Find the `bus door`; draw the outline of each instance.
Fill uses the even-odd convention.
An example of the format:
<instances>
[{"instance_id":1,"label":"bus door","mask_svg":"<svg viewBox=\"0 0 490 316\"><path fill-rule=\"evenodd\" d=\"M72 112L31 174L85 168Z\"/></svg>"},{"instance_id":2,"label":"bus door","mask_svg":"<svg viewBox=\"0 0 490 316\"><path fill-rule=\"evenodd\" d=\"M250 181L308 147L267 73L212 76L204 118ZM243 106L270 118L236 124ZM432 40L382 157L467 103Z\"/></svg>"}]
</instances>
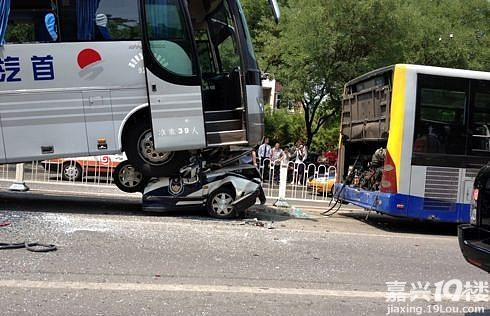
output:
<instances>
[{"instance_id":1,"label":"bus door","mask_svg":"<svg viewBox=\"0 0 490 316\"><path fill-rule=\"evenodd\" d=\"M145 63L148 95L151 112L152 125L155 149L159 151L173 151L195 149L200 149L206 147L206 138L202 102L201 85L190 19L188 14L187 1L177 0L141 0L141 6L143 29L143 51Z\"/></svg>"},{"instance_id":2,"label":"bus door","mask_svg":"<svg viewBox=\"0 0 490 316\"><path fill-rule=\"evenodd\" d=\"M246 124L247 107L245 93L246 89L244 75L244 70L246 66L243 61L242 53L245 49L240 41L239 25L237 21L237 16L232 14L232 8L227 1L223 1L218 6L203 14L204 18L201 22L194 25L202 75L203 104L205 116L205 122L208 146L248 144ZM199 16L196 2L191 6L193 19Z\"/></svg>"}]
</instances>

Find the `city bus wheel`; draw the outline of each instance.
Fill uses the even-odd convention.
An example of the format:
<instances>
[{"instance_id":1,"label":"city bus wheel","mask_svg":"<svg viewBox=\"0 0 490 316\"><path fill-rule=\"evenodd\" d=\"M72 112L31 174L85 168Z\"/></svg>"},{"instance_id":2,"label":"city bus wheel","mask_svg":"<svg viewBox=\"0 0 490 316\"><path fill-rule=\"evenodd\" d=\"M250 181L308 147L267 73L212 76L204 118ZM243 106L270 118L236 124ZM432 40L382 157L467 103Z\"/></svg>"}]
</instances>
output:
<instances>
[{"instance_id":1,"label":"city bus wheel","mask_svg":"<svg viewBox=\"0 0 490 316\"><path fill-rule=\"evenodd\" d=\"M81 180L82 176L82 169L79 164L73 161L69 162L67 162L63 163L61 172L62 174L62 179L68 181L77 181Z\"/></svg>"},{"instance_id":2,"label":"city bus wheel","mask_svg":"<svg viewBox=\"0 0 490 316\"><path fill-rule=\"evenodd\" d=\"M228 219L236 217L236 212L234 207L232 204L235 200L233 191L228 188L221 188L218 189L210 195L207 201L206 206L209 215L215 218L222 219Z\"/></svg>"},{"instance_id":3,"label":"city bus wheel","mask_svg":"<svg viewBox=\"0 0 490 316\"><path fill-rule=\"evenodd\" d=\"M129 193L139 192L143 191L148 181L146 177L128 161L124 161L117 166L114 170L113 176L114 178L114 183L121 191Z\"/></svg>"},{"instance_id":4,"label":"city bus wheel","mask_svg":"<svg viewBox=\"0 0 490 316\"><path fill-rule=\"evenodd\" d=\"M143 124L136 124L128 131L127 138L127 142L125 148L128 159L135 167L142 171L144 175L149 177L170 176L178 175L180 168L188 163L189 159L189 153L185 151L173 152L164 152L155 150L152 130L149 124Z\"/></svg>"}]
</instances>

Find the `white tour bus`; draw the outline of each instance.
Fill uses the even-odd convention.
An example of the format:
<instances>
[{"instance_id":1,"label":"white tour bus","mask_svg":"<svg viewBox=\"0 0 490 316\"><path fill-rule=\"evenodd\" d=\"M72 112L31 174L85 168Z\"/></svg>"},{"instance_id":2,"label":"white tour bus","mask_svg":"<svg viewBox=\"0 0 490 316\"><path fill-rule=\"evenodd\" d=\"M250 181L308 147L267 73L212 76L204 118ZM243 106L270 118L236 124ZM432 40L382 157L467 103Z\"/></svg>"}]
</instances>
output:
<instances>
[{"instance_id":1,"label":"white tour bus","mask_svg":"<svg viewBox=\"0 0 490 316\"><path fill-rule=\"evenodd\" d=\"M148 175L169 175L189 162L190 153L195 150L233 145L254 146L263 136L262 92L260 75L246 22L239 0L3 0L0 6L0 163L14 163L53 158L110 154L124 151L132 164Z\"/></svg>"}]
</instances>

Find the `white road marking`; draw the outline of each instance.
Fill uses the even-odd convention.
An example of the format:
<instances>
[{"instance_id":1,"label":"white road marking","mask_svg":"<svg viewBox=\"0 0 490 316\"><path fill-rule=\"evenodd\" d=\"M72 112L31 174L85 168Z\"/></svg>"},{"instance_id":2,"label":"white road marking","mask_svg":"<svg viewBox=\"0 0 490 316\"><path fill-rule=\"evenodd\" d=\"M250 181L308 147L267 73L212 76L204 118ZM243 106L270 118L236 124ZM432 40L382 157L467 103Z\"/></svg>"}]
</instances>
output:
<instances>
[{"instance_id":1,"label":"white road marking","mask_svg":"<svg viewBox=\"0 0 490 316\"><path fill-rule=\"evenodd\" d=\"M78 290L101 291L114 291L137 292L149 291L150 292L196 292L234 294L257 294L280 295L309 296L334 297L356 298L379 299L386 299L389 294L388 292L366 291L337 290L306 288L280 288L260 287L221 285L187 284L140 283L110 283L88 282L71 282L49 281L17 280L0 280L0 288L34 289L55 290ZM453 297L447 296L442 296L442 300L449 300ZM432 299L435 297L430 295Z\"/></svg>"},{"instance_id":2,"label":"white road marking","mask_svg":"<svg viewBox=\"0 0 490 316\"><path fill-rule=\"evenodd\" d=\"M344 297L373 298L385 298L388 293L382 292L354 291L338 290L316 289L286 288L251 287L245 286L213 285L181 284L122 283L72 282L42 281L20 280L0 280L0 288L13 288L46 289L83 290L106 291L122 291L139 292L143 291L162 292L197 292L220 293L253 294L288 295Z\"/></svg>"}]
</instances>

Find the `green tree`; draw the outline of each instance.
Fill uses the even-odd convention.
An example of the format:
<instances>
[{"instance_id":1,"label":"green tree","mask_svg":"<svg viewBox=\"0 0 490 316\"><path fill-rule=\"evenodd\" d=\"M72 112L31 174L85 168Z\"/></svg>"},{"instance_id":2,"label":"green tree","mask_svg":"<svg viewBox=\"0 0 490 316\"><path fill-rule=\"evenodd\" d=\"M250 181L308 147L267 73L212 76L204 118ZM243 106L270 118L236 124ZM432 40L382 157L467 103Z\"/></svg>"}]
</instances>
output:
<instances>
[{"instance_id":1,"label":"green tree","mask_svg":"<svg viewBox=\"0 0 490 316\"><path fill-rule=\"evenodd\" d=\"M409 63L490 71L490 1L481 0L291 0L283 10L283 17L278 27L262 18L256 25L256 44L261 68L273 74L284 86L284 98L294 101L303 108L305 131L308 145L313 144L313 139L326 125L328 130L332 130L331 126L337 126L341 105L342 88L346 82L370 70L396 63Z\"/></svg>"},{"instance_id":2,"label":"green tree","mask_svg":"<svg viewBox=\"0 0 490 316\"><path fill-rule=\"evenodd\" d=\"M404 20L399 26L403 31L404 36L400 40L403 46L403 62L408 63L457 68L481 70L490 70L490 22L490 2L485 0L432 0L428 1L409 1L400 5L399 9Z\"/></svg>"},{"instance_id":3,"label":"green tree","mask_svg":"<svg viewBox=\"0 0 490 316\"><path fill-rule=\"evenodd\" d=\"M300 113L292 113L285 109L281 109L273 111L269 108L266 110L265 125L265 134L274 142L279 142L283 146L296 142L298 138L303 138L305 134L305 131L302 114Z\"/></svg>"},{"instance_id":4,"label":"green tree","mask_svg":"<svg viewBox=\"0 0 490 316\"><path fill-rule=\"evenodd\" d=\"M395 56L400 56L399 46L393 39L399 38L398 30L392 26L397 23L396 2L389 0L360 1L356 0L297 0L289 3L289 7L283 8L283 18L277 30L266 29L260 36L264 44L262 60L266 61L271 71L284 86L285 97L298 103L303 107L307 145L310 146L314 137L326 123L337 120L340 108L342 88L346 81L374 67L379 67L392 62Z\"/></svg>"},{"instance_id":5,"label":"green tree","mask_svg":"<svg viewBox=\"0 0 490 316\"><path fill-rule=\"evenodd\" d=\"M267 0L242 0L241 3L243 7L246 17L252 38L256 38L261 31L260 25L261 21L265 18L269 18L271 15Z\"/></svg>"}]
</instances>

